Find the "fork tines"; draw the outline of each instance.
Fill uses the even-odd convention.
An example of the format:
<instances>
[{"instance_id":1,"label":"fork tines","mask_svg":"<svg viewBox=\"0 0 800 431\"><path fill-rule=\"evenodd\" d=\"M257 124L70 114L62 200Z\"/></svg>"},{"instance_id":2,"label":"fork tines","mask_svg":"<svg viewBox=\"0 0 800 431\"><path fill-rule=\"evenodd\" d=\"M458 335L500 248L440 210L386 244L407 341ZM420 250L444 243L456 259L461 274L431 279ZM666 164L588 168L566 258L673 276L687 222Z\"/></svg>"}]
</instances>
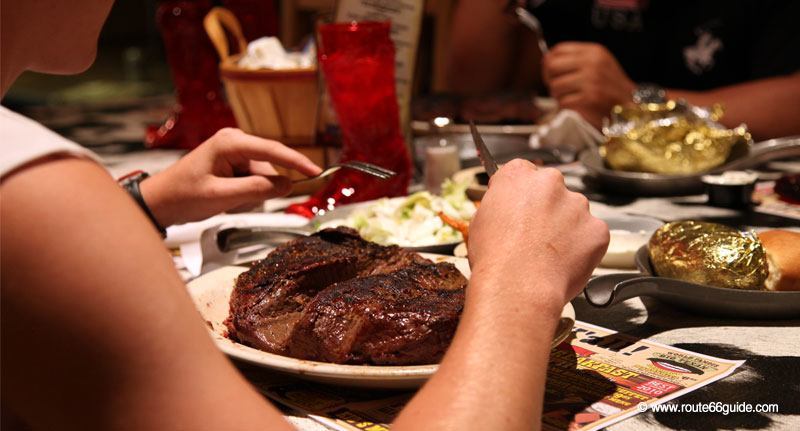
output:
<instances>
[{"instance_id":1,"label":"fork tines","mask_svg":"<svg viewBox=\"0 0 800 431\"><path fill-rule=\"evenodd\" d=\"M395 175L395 172L370 163L363 162L359 161L349 161L342 163L343 166L347 166L354 169L364 172L382 179L387 179Z\"/></svg>"}]
</instances>

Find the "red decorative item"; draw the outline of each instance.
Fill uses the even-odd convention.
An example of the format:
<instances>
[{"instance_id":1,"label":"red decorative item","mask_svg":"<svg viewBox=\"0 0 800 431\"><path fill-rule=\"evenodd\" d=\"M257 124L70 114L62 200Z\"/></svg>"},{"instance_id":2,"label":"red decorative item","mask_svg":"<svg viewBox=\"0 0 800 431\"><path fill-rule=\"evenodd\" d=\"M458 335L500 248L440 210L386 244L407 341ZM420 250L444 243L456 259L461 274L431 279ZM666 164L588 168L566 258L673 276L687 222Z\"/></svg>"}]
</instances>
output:
<instances>
[{"instance_id":1,"label":"red decorative item","mask_svg":"<svg viewBox=\"0 0 800 431\"><path fill-rule=\"evenodd\" d=\"M329 183L305 202L290 206L286 211L312 218L316 214L333 209L337 205L363 201L384 197L405 196L411 176L411 161L401 133L395 87L395 48L389 36L390 22L361 22L328 24L320 26L319 63L326 80L328 91L339 122L343 143L341 161L358 160L372 163L394 171L397 175L387 180L381 180L357 171L344 169L335 173Z\"/></svg>"},{"instance_id":2,"label":"red decorative item","mask_svg":"<svg viewBox=\"0 0 800 431\"><path fill-rule=\"evenodd\" d=\"M210 0L165 0L160 2L155 16L164 41L168 61L176 90L177 103L167 120L159 127L149 127L145 137L145 146L150 147L163 147L189 149L196 147L221 128L236 125L233 115L222 96L217 55L203 27L203 19L212 6Z\"/></svg>"}]
</instances>

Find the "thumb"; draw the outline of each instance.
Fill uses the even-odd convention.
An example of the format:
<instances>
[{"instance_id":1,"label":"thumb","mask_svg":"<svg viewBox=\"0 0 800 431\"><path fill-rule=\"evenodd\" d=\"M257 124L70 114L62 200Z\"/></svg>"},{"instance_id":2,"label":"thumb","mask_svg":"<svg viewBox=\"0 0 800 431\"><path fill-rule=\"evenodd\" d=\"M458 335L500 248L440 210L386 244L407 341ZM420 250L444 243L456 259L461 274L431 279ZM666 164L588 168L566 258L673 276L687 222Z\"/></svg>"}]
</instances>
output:
<instances>
[{"instance_id":1,"label":"thumb","mask_svg":"<svg viewBox=\"0 0 800 431\"><path fill-rule=\"evenodd\" d=\"M278 175L267 176L251 175L252 176L227 178L216 178L214 186L217 196L227 203L230 208L252 202L256 202L287 195L291 190L292 183L287 177Z\"/></svg>"}]
</instances>

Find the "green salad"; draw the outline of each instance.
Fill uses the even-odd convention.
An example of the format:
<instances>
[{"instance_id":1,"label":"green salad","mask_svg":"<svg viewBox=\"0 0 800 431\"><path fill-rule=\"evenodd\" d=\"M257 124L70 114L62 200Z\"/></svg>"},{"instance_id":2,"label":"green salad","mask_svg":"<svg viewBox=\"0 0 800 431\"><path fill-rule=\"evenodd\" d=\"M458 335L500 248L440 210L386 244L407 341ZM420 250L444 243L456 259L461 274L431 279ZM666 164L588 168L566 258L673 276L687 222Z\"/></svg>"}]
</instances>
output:
<instances>
[{"instance_id":1,"label":"green salad","mask_svg":"<svg viewBox=\"0 0 800 431\"><path fill-rule=\"evenodd\" d=\"M365 208L354 211L345 219L334 219L321 224L319 228L346 226L356 229L364 239L386 245L392 244L408 247L423 246L457 242L463 240L461 233L443 222L439 216L440 212L451 218L459 220L471 220L476 210L475 204L466 197L467 184L460 184L447 179L443 184L441 197L426 191L418 192L406 197L380 199Z\"/></svg>"}]
</instances>

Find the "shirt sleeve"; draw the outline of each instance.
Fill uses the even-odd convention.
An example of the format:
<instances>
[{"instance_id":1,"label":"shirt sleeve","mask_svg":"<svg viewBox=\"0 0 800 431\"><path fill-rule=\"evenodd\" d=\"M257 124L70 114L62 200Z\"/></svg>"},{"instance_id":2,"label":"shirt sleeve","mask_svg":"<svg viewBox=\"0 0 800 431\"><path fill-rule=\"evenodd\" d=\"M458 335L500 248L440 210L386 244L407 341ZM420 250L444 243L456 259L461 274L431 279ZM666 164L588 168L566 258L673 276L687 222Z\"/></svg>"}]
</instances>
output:
<instances>
[{"instance_id":1,"label":"shirt sleeve","mask_svg":"<svg viewBox=\"0 0 800 431\"><path fill-rule=\"evenodd\" d=\"M751 45L750 56L750 75L752 79L759 79L789 74L800 71L800 30L798 26L800 22L800 1L794 0L758 0L757 5L757 18L750 23L754 28Z\"/></svg>"},{"instance_id":2,"label":"shirt sleeve","mask_svg":"<svg viewBox=\"0 0 800 431\"><path fill-rule=\"evenodd\" d=\"M566 41L591 41L590 35L591 21L591 0L555 0L543 1L527 0L527 9L542 23L542 30L545 39L550 46Z\"/></svg>"},{"instance_id":3,"label":"shirt sleeve","mask_svg":"<svg viewBox=\"0 0 800 431\"><path fill-rule=\"evenodd\" d=\"M0 106L0 179L9 173L29 163L45 157L57 155L65 155L70 157L85 158L101 164L100 158L93 152L53 132L36 122Z\"/></svg>"}]
</instances>

